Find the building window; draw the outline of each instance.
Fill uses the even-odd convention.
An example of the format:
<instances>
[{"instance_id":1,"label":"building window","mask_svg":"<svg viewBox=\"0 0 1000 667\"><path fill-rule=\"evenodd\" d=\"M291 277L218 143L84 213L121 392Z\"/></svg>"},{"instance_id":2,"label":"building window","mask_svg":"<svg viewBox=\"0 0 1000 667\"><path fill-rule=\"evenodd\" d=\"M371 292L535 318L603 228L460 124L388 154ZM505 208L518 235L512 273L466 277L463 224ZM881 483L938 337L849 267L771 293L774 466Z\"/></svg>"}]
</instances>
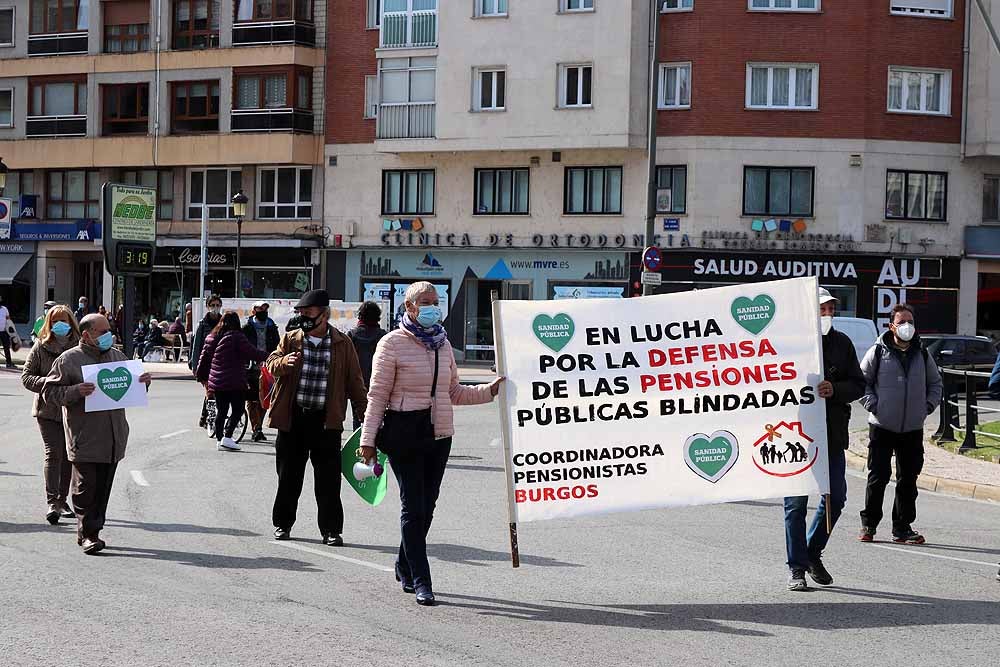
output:
<instances>
[{"instance_id":1,"label":"building window","mask_svg":"<svg viewBox=\"0 0 1000 667\"><path fill-rule=\"evenodd\" d=\"M104 52L109 54L118 53L129 53L144 52L149 50L149 23L145 24L106 25L104 33Z\"/></svg>"},{"instance_id":2,"label":"building window","mask_svg":"<svg viewBox=\"0 0 1000 667\"><path fill-rule=\"evenodd\" d=\"M231 204L232 197L242 189L242 174L240 168L221 168L217 169L192 169L188 171L187 188L187 219L200 220L203 206L208 210L208 219L223 219L235 217Z\"/></svg>"},{"instance_id":3,"label":"building window","mask_svg":"<svg viewBox=\"0 0 1000 667\"><path fill-rule=\"evenodd\" d=\"M565 191L564 214L620 214L622 210L622 167L567 167L565 171Z\"/></svg>"},{"instance_id":4,"label":"building window","mask_svg":"<svg viewBox=\"0 0 1000 667\"><path fill-rule=\"evenodd\" d=\"M43 34L66 33L87 31L89 27L88 15L89 7L89 0L31 0L30 5L29 30L30 34Z\"/></svg>"},{"instance_id":5,"label":"building window","mask_svg":"<svg viewBox=\"0 0 1000 667\"><path fill-rule=\"evenodd\" d=\"M816 109L818 105L818 86L819 66L808 64L748 64L746 70L746 104L749 109L782 109L803 110Z\"/></svg>"},{"instance_id":6,"label":"building window","mask_svg":"<svg viewBox=\"0 0 1000 667\"><path fill-rule=\"evenodd\" d=\"M381 22L381 15L382 11L381 6L382 0L367 0L367 14L366 27L369 29L376 29L380 28Z\"/></svg>"},{"instance_id":7,"label":"building window","mask_svg":"<svg viewBox=\"0 0 1000 667\"><path fill-rule=\"evenodd\" d=\"M281 167L279 168L258 168L257 219L312 219L312 180L313 172L311 167Z\"/></svg>"},{"instance_id":8,"label":"building window","mask_svg":"<svg viewBox=\"0 0 1000 667\"><path fill-rule=\"evenodd\" d=\"M429 138L436 134L436 57L413 57L409 58L387 58L379 60L379 81L380 93L378 114L377 139L414 138Z\"/></svg>"},{"instance_id":9,"label":"building window","mask_svg":"<svg viewBox=\"0 0 1000 667\"><path fill-rule=\"evenodd\" d=\"M508 0L475 0L476 16L483 17L500 17L507 16L508 10Z\"/></svg>"},{"instance_id":10,"label":"building window","mask_svg":"<svg viewBox=\"0 0 1000 667\"><path fill-rule=\"evenodd\" d=\"M103 135L138 134L147 134L149 127L148 119L149 105L149 83L144 83L109 85L102 86L103 98Z\"/></svg>"},{"instance_id":11,"label":"building window","mask_svg":"<svg viewBox=\"0 0 1000 667\"><path fill-rule=\"evenodd\" d=\"M184 82L172 84L173 113L171 129L173 133L217 132L219 128L219 108L220 86L218 81L201 81L199 82Z\"/></svg>"},{"instance_id":12,"label":"building window","mask_svg":"<svg viewBox=\"0 0 1000 667\"><path fill-rule=\"evenodd\" d=\"M77 219L90 218L95 219L100 216L100 196L101 182L98 171L71 170L73 171L47 171L47 217L51 219Z\"/></svg>"},{"instance_id":13,"label":"building window","mask_svg":"<svg viewBox=\"0 0 1000 667\"><path fill-rule=\"evenodd\" d=\"M18 172L12 171L7 174L6 184L3 193L3 197L12 200L12 217L16 218L20 216L22 212L20 208L20 196L26 194L38 194L35 190L34 186L33 171L22 171ZM38 217L38 211L33 211L29 214L34 218Z\"/></svg>"},{"instance_id":14,"label":"building window","mask_svg":"<svg viewBox=\"0 0 1000 667\"><path fill-rule=\"evenodd\" d=\"M310 110L312 105L311 93L312 83L312 71L304 68L284 67L256 70L235 70L235 109L257 109L294 108Z\"/></svg>"},{"instance_id":15,"label":"building window","mask_svg":"<svg viewBox=\"0 0 1000 667\"><path fill-rule=\"evenodd\" d=\"M515 169L475 169L475 215L525 215L529 213L529 171L526 167Z\"/></svg>"},{"instance_id":16,"label":"building window","mask_svg":"<svg viewBox=\"0 0 1000 667\"><path fill-rule=\"evenodd\" d=\"M590 12L594 11L594 0L560 0L560 10L564 12Z\"/></svg>"},{"instance_id":17,"label":"building window","mask_svg":"<svg viewBox=\"0 0 1000 667\"><path fill-rule=\"evenodd\" d=\"M665 213L682 214L686 213L686 166L657 166L657 186L656 207L657 213Z\"/></svg>"},{"instance_id":18,"label":"building window","mask_svg":"<svg viewBox=\"0 0 1000 667\"><path fill-rule=\"evenodd\" d=\"M663 13L686 11L691 11L693 8L694 0L665 0L660 11Z\"/></svg>"},{"instance_id":19,"label":"building window","mask_svg":"<svg viewBox=\"0 0 1000 667\"><path fill-rule=\"evenodd\" d=\"M196 49L215 48L219 46L220 11L220 0L174 0L173 26L173 49Z\"/></svg>"},{"instance_id":20,"label":"building window","mask_svg":"<svg viewBox=\"0 0 1000 667\"><path fill-rule=\"evenodd\" d=\"M363 118L368 119L376 119L378 112L379 101L378 90L378 79L377 75L365 75L365 105L363 114Z\"/></svg>"},{"instance_id":21,"label":"building window","mask_svg":"<svg viewBox=\"0 0 1000 667\"><path fill-rule=\"evenodd\" d=\"M14 35L15 13L14 7L0 9L0 47L9 47L14 46Z\"/></svg>"},{"instance_id":22,"label":"building window","mask_svg":"<svg viewBox=\"0 0 1000 667\"><path fill-rule=\"evenodd\" d=\"M85 78L76 78L68 80L31 80L29 84L31 102L29 116L60 116L87 115L87 87Z\"/></svg>"},{"instance_id":23,"label":"building window","mask_svg":"<svg viewBox=\"0 0 1000 667\"><path fill-rule=\"evenodd\" d=\"M384 170L383 174L382 193L382 215L432 215L434 211L434 186L435 174L433 170Z\"/></svg>"},{"instance_id":24,"label":"building window","mask_svg":"<svg viewBox=\"0 0 1000 667\"><path fill-rule=\"evenodd\" d=\"M947 173L939 172L924 172L893 170L888 170L886 185L886 219L893 219L927 221L944 221L946 217L947 191Z\"/></svg>"},{"instance_id":25,"label":"building window","mask_svg":"<svg viewBox=\"0 0 1000 667\"><path fill-rule=\"evenodd\" d=\"M313 22L313 0L237 0L236 21L241 22L292 20L307 22Z\"/></svg>"},{"instance_id":26,"label":"building window","mask_svg":"<svg viewBox=\"0 0 1000 667\"><path fill-rule=\"evenodd\" d=\"M1000 222L1000 176L986 176L984 181L983 204L983 220L990 222Z\"/></svg>"},{"instance_id":27,"label":"building window","mask_svg":"<svg viewBox=\"0 0 1000 667\"><path fill-rule=\"evenodd\" d=\"M592 106L592 65L584 65L559 65L559 106L563 108L584 108Z\"/></svg>"},{"instance_id":28,"label":"building window","mask_svg":"<svg viewBox=\"0 0 1000 667\"><path fill-rule=\"evenodd\" d=\"M691 100L691 63L667 63L660 65L659 100L659 109L683 109L690 108Z\"/></svg>"},{"instance_id":29,"label":"building window","mask_svg":"<svg viewBox=\"0 0 1000 667\"><path fill-rule=\"evenodd\" d=\"M144 170L125 170L121 172L121 183L128 185L142 186L157 189L157 218L161 220L172 220L174 211L173 180L173 171L169 169L156 170L148 169Z\"/></svg>"},{"instance_id":30,"label":"building window","mask_svg":"<svg viewBox=\"0 0 1000 667\"><path fill-rule=\"evenodd\" d=\"M813 213L813 194L814 168L810 167L793 168L789 167L744 167L744 196L743 215L766 215L811 217Z\"/></svg>"},{"instance_id":31,"label":"building window","mask_svg":"<svg viewBox=\"0 0 1000 667\"><path fill-rule=\"evenodd\" d=\"M820 8L820 0L749 0L748 7L751 10L774 11L789 11L818 12Z\"/></svg>"},{"instance_id":32,"label":"building window","mask_svg":"<svg viewBox=\"0 0 1000 667\"><path fill-rule=\"evenodd\" d=\"M8 128L13 127L13 89L0 89L0 127Z\"/></svg>"},{"instance_id":33,"label":"building window","mask_svg":"<svg viewBox=\"0 0 1000 667\"><path fill-rule=\"evenodd\" d=\"M951 75L950 71L890 67L889 72L887 109L893 112L944 115L950 113L950 91Z\"/></svg>"},{"instance_id":34,"label":"building window","mask_svg":"<svg viewBox=\"0 0 1000 667\"><path fill-rule=\"evenodd\" d=\"M895 14L923 17L944 18L950 18L952 15L952 0L890 0L890 13Z\"/></svg>"},{"instance_id":35,"label":"building window","mask_svg":"<svg viewBox=\"0 0 1000 667\"><path fill-rule=\"evenodd\" d=\"M478 69L475 75L474 109L478 111L500 111L505 109L505 69Z\"/></svg>"}]
</instances>

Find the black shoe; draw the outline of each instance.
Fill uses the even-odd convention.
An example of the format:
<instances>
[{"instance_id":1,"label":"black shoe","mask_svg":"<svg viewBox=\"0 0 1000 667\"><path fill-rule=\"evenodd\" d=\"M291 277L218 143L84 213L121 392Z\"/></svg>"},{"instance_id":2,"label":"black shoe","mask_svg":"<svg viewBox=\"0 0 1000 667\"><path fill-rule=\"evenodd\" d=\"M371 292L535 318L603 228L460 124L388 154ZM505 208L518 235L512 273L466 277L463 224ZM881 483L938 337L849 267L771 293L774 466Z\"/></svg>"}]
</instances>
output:
<instances>
[{"instance_id":1,"label":"black shoe","mask_svg":"<svg viewBox=\"0 0 1000 667\"><path fill-rule=\"evenodd\" d=\"M322 540L325 545L330 546L343 546L344 543L341 535L332 533L326 533L322 535Z\"/></svg>"},{"instance_id":2,"label":"black shoe","mask_svg":"<svg viewBox=\"0 0 1000 667\"><path fill-rule=\"evenodd\" d=\"M52 525L57 525L61 514L60 508L55 505L49 505L45 517L48 523Z\"/></svg>"},{"instance_id":3,"label":"black shoe","mask_svg":"<svg viewBox=\"0 0 1000 667\"><path fill-rule=\"evenodd\" d=\"M892 540L894 543L903 544L909 544L920 545L926 542L925 538L922 535L910 528L904 532L898 533L894 532Z\"/></svg>"},{"instance_id":4,"label":"black shoe","mask_svg":"<svg viewBox=\"0 0 1000 667\"><path fill-rule=\"evenodd\" d=\"M400 574L397 565L396 569L395 574L396 581L401 583L403 592L409 594L415 593L415 589L412 583L409 579L403 579Z\"/></svg>"},{"instance_id":5,"label":"black shoe","mask_svg":"<svg viewBox=\"0 0 1000 667\"><path fill-rule=\"evenodd\" d=\"M274 530L274 539L281 541L290 540L290 529L279 527Z\"/></svg>"},{"instance_id":6,"label":"black shoe","mask_svg":"<svg viewBox=\"0 0 1000 667\"><path fill-rule=\"evenodd\" d=\"M422 588L421 590L416 592L416 601L418 605L425 606L435 606L435 598L433 593L430 588Z\"/></svg>"},{"instance_id":7,"label":"black shoe","mask_svg":"<svg viewBox=\"0 0 1000 667\"><path fill-rule=\"evenodd\" d=\"M807 571L812 579L818 584L825 586L830 586L833 582L833 578L827 570L819 557L817 557L811 560L810 565Z\"/></svg>"},{"instance_id":8,"label":"black shoe","mask_svg":"<svg viewBox=\"0 0 1000 667\"><path fill-rule=\"evenodd\" d=\"M266 436L262 433L264 432L258 430L258 431L254 432L251 439L254 442L267 442Z\"/></svg>"},{"instance_id":9,"label":"black shoe","mask_svg":"<svg viewBox=\"0 0 1000 667\"><path fill-rule=\"evenodd\" d=\"M207 427L207 423L206 418L204 416L200 418L198 426L203 429Z\"/></svg>"}]
</instances>

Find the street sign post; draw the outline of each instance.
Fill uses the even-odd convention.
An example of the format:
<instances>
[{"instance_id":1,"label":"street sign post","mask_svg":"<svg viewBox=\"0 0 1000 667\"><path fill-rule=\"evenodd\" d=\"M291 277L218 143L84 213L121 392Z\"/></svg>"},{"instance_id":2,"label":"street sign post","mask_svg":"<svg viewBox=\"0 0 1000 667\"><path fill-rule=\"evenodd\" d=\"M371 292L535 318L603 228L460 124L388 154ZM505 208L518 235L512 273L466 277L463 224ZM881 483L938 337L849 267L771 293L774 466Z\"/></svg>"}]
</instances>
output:
<instances>
[{"instance_id":1,"label":"street sign post","mask_svg":"<svg viewBox=\"0 0 1000 667\"><path fill-rule=\"evenodd\" d=\"M641 284L645 286L656 287L662 284L662 274L648 271L644 271L641 275Z\"/></svg>"},{"instance_id":2,"label":"street sign post","mask_svg":"<svg viewBox=\"0 0 1000 667\"><path fill-rule=\"evenodd\" d=\"M135 276L147 276L152 273L156 244L156 210L157 194L156 189L129 185L106 183L102 186L101 208L103 227L103 247L106 268L112 276L125 276L124 311L125 331L118 332L126 356L132 357L132 340L128 331L135 319Z\"/></svg>"}]
</instances>

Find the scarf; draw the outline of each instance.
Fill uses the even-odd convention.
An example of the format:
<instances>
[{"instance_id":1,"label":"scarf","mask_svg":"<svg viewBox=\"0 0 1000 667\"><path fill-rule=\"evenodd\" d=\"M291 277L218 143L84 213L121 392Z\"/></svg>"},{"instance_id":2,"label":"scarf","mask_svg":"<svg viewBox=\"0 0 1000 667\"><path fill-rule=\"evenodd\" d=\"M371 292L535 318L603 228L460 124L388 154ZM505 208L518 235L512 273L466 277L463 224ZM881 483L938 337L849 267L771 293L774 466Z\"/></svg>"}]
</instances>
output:
<instances>
[{"instance_id":1,"label":"scarf","mask_svg":"<svg viewBox=\"0 0 1000 667\"><path fill-rule=\"evenodd\" d=\"M261 323L256 317L251 317L250 322L258 331L266 329L272 322L270 318Z\"/></svg>"},{"instance_id":2,"label":"scarf","mask_svg":"<svg viewBox=\"0 0 1000 667\"><path fill-rule=\"evenodd\" d=\"M437 350L442 347L447 340L447 333L443 327L439 324L435 324L431 328L425 329L413 320L407 312L400 321L400 327L404 329L413 335L424 345L431 350Z\"/></svg>"}]
</instances>

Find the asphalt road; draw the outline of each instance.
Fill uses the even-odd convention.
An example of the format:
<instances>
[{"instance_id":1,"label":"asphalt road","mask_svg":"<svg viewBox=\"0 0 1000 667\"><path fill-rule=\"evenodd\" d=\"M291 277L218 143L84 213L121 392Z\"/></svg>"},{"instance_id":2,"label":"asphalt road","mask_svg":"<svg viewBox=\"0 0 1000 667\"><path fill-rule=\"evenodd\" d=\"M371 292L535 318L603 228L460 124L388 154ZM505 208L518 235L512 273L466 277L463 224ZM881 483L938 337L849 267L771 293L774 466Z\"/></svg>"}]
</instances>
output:
<instances>
[{"instance_id":1,"label":"asphalt road","mask_svg":"<svg viewBox=\"0 0 1000 667\"><path fill-rule=\"evenodd\" d=\"M398 589L390 570L398 538L398 507L394 482L384 505L372 510L344 489L347 546L337 549L320 545L308 476L292 543L274 543L269 518L275 483L271 445L248 446L243 453L221 453L195 426L200 399L192 381L156 381L152 390L153 408L131 410L132 442L118 472L104 537L110 548L97 558L81 555L69 525L50 527L44 521L40 438L16 375L0 374L0 665L574 665L930 665L995 666L1000 652L1000 583L994 579L1000 554L1000 506L923 493L916 526L931 539L928 546L863 545L854 540L863 483L851 477L849 507L824 559L837 580L833 588L796 594L787 592L781 503L755 502L522 525L522 569L511 569L507 549L504 485L495 406L458 409L456 441L430 542L439 607L422 608Z\"/></svg>"}]
</instances>

